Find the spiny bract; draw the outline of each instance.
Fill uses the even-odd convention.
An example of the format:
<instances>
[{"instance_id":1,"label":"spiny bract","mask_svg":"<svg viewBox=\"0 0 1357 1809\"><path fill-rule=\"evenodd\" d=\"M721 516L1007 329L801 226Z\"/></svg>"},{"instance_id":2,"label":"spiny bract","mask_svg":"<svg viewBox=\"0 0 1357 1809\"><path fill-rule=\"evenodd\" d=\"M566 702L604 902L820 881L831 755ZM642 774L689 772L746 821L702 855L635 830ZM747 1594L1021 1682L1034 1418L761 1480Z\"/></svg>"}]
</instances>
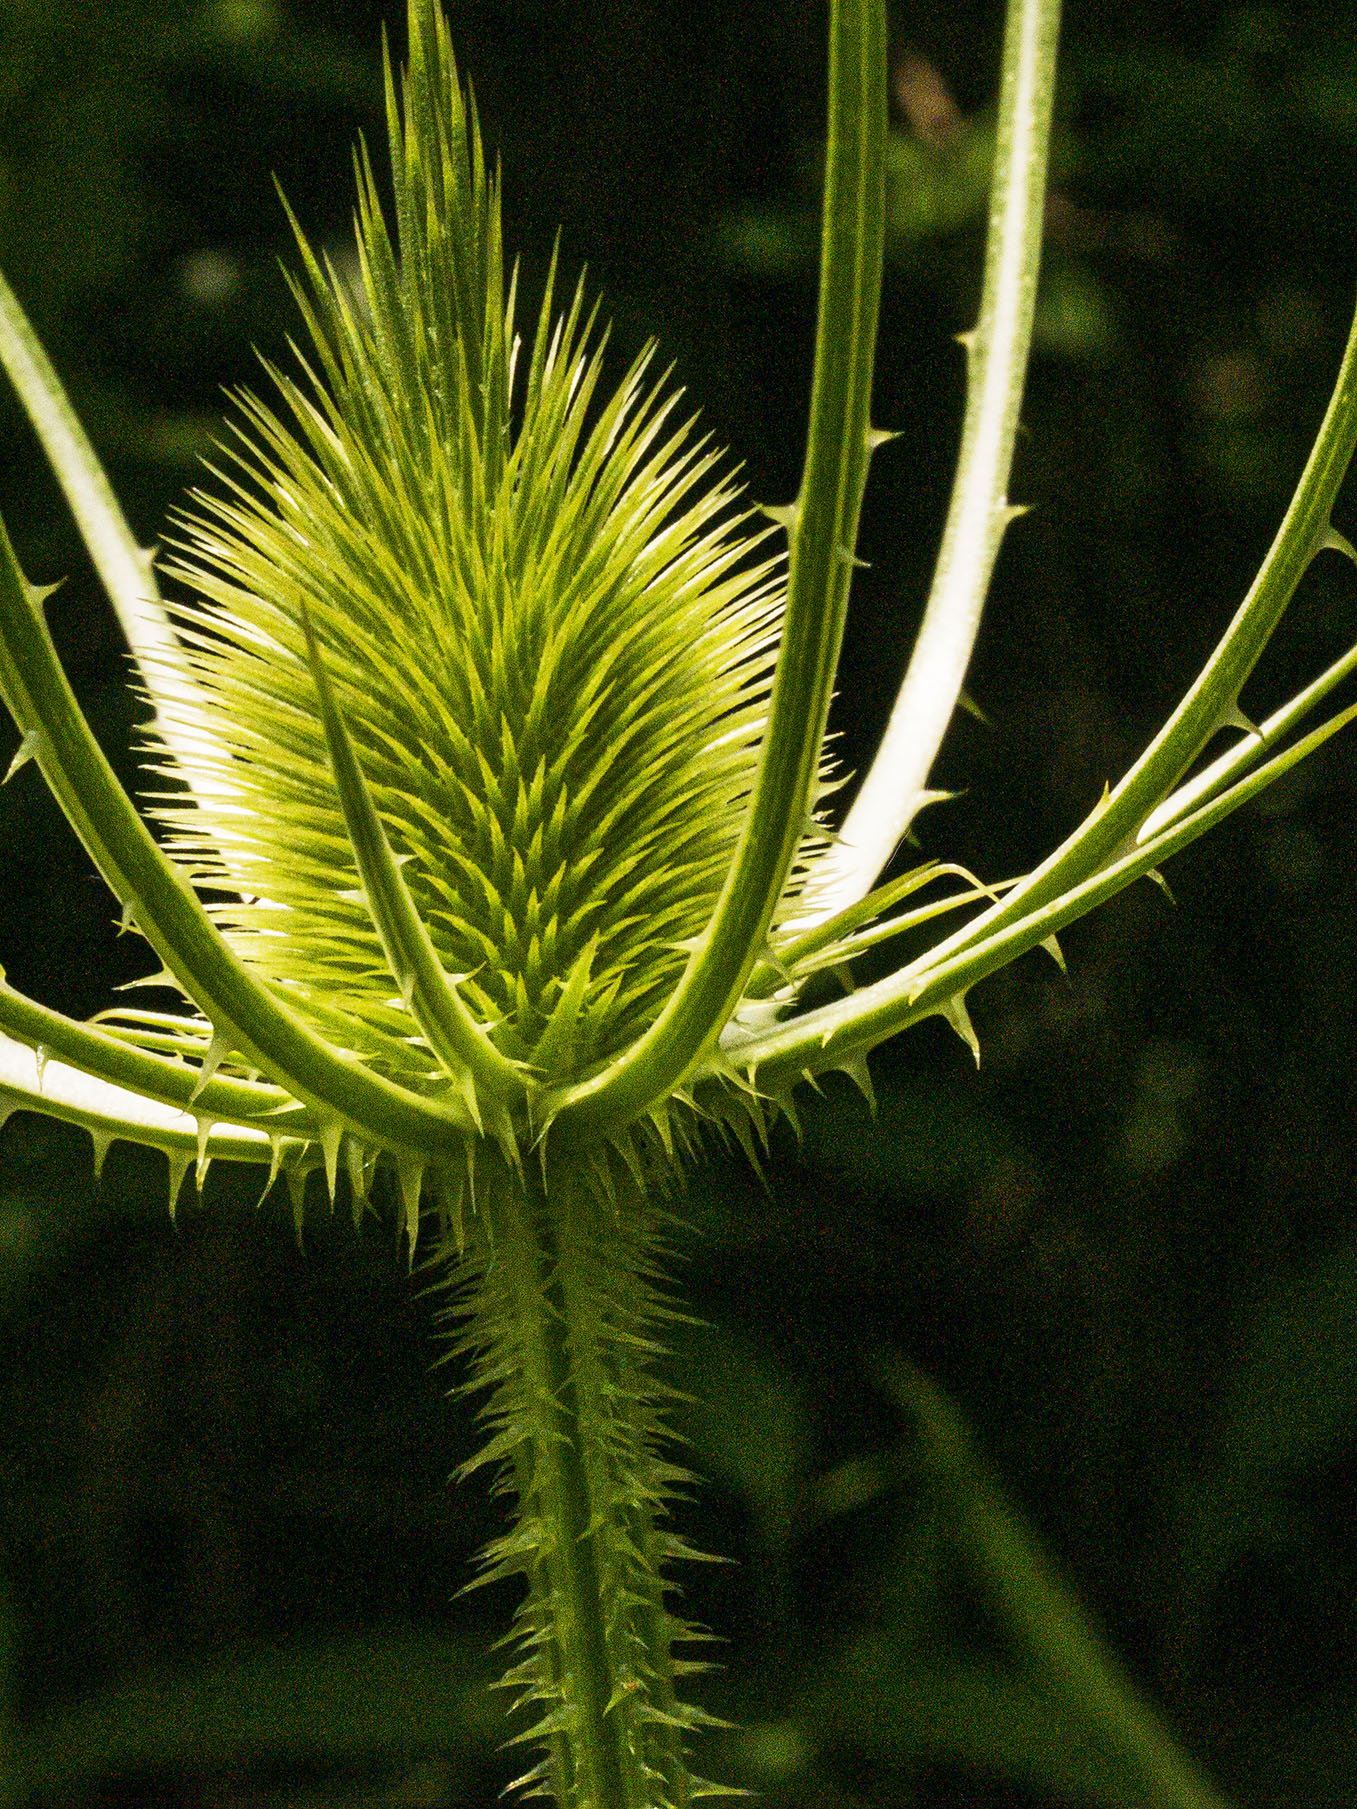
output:
<instances>
[{"instance_id":1,"label":"spiny bract","mask_svg":"<svg viewBox=\"0 0 1357 1809\"><path fill-rule=\"evenodd\" d=\"M411 63L401 93L386 68L396 227L387 229L366 150L360 152L356 281L320 264L299 235L307 279L294 285L313 345L300 382L272 369L285 406L281 415L249 395L224 499L199 495L170 570L200 596L174 612L214 730L176 711L182 689L156 696L162 732L176 751L161 767L191 786L159 804L176 850L201 886L232 898L210 907L240 954L328 1038L403 1084L434 1093L451 1084L402 999L366 902L330 765L303 623L309 617L346 727L407 887L442 964L501 1053L541 1081L580 1075L618 1051L655 1018L709 916L734 850L753 776L782 601L781 569L732 510L733 484L712 478L717 457L646 383L646 353L610 399L597 402L603 357L579 298L553 326L549 281L526 370L519 369L512 282L504 294L498 192L436 8L411 7Z\"/></svg>"}]
</instances>

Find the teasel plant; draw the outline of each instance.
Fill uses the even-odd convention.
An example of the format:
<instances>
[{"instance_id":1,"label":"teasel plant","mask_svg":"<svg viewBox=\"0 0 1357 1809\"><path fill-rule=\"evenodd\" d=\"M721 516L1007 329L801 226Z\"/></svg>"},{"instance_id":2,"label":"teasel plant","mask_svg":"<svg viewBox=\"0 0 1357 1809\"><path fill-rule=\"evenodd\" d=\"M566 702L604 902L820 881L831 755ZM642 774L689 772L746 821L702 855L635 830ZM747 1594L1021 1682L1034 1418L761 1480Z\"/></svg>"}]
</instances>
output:
<instances>
[{"instance_id":1,"label":"teasel plant","mask_svg":"<svg viewBox=\"0 0 1357 1809\"><path fill-rule=\"evenodd\" d=\"M1158 735L1069 837L1027 876L996 886L944 861L898 862L962 687L998 547L1020 509L1007 494L1037 290L1058 23L1056 0L1012 0L1007 23L981 311L964 343L968 398L954 490L928 605L880 750L843 812L826 730L871 455L892 436L869 418L883 245L887 25L882 0L832 0L818 325L804 475L790 503L756 506L644 354L609 394L597 308L577 288L559 309L555 263L529 327L501 246L500 195L436 0L408 0L409 65L386 81L392 204L359 148L355 277L317 258L297 229L303 349L269 374L273 399L240 396L234 434L158 554L139 546L14 294L0 283L0 357L44 446L124 630L150 717L143 737L152 787L140 812L115 779L58 663L38 586L0 530L0 689L20 737L8 776L36 767L181 1006L162 1012L122 1004L79 1023L0 983L0 1109L43 1112L89 1131L97 1165L120 1138L166 1153L172 1209L190 1168L247 1162L289 1189L299 1228L309 1178L360 1215L390 1202L410 1265L445 1289L444 1322L489 1430L481 1457L514 1507L479 1574L523 1583L509 1685L528 1759L518 1785L571 1809L669 1809L715 1790L690 1771L690 1743L708 1715L684 1699L701 1650L674 1607L672 1563L691 1555L667 1522L667 1502L691 1484L666 1435L665 1327L683 1312L666 1272L683 1168L714 1138L757 1152L802 1085L842 1069L870 1094L871 1051L924 1018L941 1015L981 1057L965 1002L974 985L1034 949L1060 958L1059 931L1163 863L1322 745L1357 714L1329 701L1357 665L1356 647L1260 724L1243 717L1238 697L1313 558L1350 549L1329 518L1357 436L1357 336L1349 339L1328 411L1271 550L1220 642ZM1204 1804L1211 1793L1100 1655L1074 1642L1098 1708L1164 1801ZM940 919L960 925L881 976L882 949ZM1040 1585L1027 1609L1068 1652L1061 1601Z\"/></svg>"}]
</instances>

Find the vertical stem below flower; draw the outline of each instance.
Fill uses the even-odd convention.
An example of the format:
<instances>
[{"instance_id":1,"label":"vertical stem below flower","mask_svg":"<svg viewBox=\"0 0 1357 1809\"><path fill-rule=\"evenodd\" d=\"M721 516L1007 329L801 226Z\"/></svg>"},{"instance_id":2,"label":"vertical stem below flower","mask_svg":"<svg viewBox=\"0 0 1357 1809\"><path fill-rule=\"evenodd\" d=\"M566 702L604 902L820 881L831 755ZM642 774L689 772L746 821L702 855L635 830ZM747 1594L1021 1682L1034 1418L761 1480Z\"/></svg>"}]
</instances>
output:
<instances>
[{"instance_id":1,"label":"vertical stem below flower","mask_svg":"<svg viewBox=\"0 0 1357 1809\"><path fill-rule=\"evenodd\" d=\"M667 1607L661 1564L678 1546L658 1523L668 1484L680 1474L659 1460L660 1390L645 1370L653 1345L646 1332L655 1296L648 1278L645 1205L625 1216L578 1174L564 1175L549 1194L502 1173L478 1210L480 1279L469 1311L466 1344L476 1353L476 1382L493 1387L487 1416L497 1429L483 1460L509 1460L518 1501L519 1525L486 1554L490 1577L522 1573L529 1588L517 1625L524 1657L506 1681L539 1717L522 1739L541 1741L546 1754L521 1782L547 1786L565 1809L681 1809L693 1793L680 1741L702 1717L675 1700L672 1642L685 1631Z\"/></svg>"}]
</instances>

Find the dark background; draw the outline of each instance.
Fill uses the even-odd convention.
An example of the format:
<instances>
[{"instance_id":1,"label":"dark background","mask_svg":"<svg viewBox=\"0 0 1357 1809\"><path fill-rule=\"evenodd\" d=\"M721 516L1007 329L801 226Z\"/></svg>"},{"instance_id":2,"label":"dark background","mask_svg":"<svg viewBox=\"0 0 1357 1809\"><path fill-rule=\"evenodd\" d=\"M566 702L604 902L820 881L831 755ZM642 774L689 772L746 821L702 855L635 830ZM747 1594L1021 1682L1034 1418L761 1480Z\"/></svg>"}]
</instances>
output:
<instances>
[{"instance_id":1,"label":"dark background","mask_svg":"<svg viewBox=\"0 0 1357 1809\"><path fill-rule=\"evenodd\" d=\"M984 1066L934 1020L878 1057L876 1122L845 1083L805 1102L803 1143L777 1138L766 1190L719 1154L691 1182L684 1285L708 1325L680 1339L675 1378L698 1398L680 1416L708 1485L679 1521L700 1546L739 1560L684 1577L689 1607L728 1643L703 1699L748 1730L707 1740L698 1766L786 1804L1134 1802L1060 1693L1004 1636L904 1418L875 1385L883 1350L913 1358L952 1393L1037 1534L1189 1743L1241 1805L1349 1802L1356 1789L1357 1224L1353 1214L1354 752L1344 740L1172 867L1176 905L1144 883L1065 936L1069 981L1037 955L972 995ZM301 1254L284 1203L253 1210L259 1177L218 1174L168 1222L162 1159L117 1147L96 1192L85 1137L23 1115L0 1133L0 1693L21 1803L488 1803L508 1776L484 1649L508 1619L509 1598L452 1599L502 1511L479 1484L444 1486L476 1444L470 1409L431 1366L436 1298L417 1298L381 1222L356 1232L313 1197ZM1037 339L1012 496L1036 505L1004 549L969 688L988 721L959 718L940 771L963 795L920 819L921 847L999 877L1023 870L1075 823L1163 717L1243 594L1287 499L1326 401L1357 284L1357 11L1349 4L1097 3L1070 8ZM0 263L32 312L142 536L156 539L218 429L224 387L262 382L252 347L280 357L295 323L277 262L289 249L274 173L316 241L347 242L354 135L381 141L378 35L401 9L347 0L4 0L0 5ZM505 171L506 233L533 296L560 224L565 266L605 292L617 369L654 333L706 424L745 466L754 497L784 502L796 485L809 375L823 9L799 0L490 0L452 8L453 34ZM835 723L847 768L870 757L928 581L957 440L963 367L951 337L973 323L1001 15L993 4L893 4L892 226L875 419L902 436L876 458ZM0 959L14 984L83 1015L149 966L30 768L0 795ZM9 397L0 398L0 502L30 577L67 580L48 612L96 730L133 779L125 654L33 441ZM1243 700L1260 715L1352 640L1357 573L1325 554Z\"/></svg>"}]
</instances>

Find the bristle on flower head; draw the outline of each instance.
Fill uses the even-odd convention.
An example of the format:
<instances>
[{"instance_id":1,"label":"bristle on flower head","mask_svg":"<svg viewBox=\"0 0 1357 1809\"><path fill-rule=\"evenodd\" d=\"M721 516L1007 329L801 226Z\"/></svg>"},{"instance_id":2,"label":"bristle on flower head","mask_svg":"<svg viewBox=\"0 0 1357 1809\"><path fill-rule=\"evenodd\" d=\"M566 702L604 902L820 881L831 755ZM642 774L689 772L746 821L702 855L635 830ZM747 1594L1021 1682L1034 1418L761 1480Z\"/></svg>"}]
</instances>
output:
<instances>
[{"instance_id":1,"label":"bristle on flower head","mask_svg":"<svg viewBox=\"0 0 1357 1809\"><path fill-rule=\"evenodd\" d=\"M781 577L709 449L651 384L644 354L611 397L601 397L602 351L578 295L554 323L549 282L526 367L515 370L514 296L504 294L498 192L436 8L412 5L410 67L399 89L387 69L395 228L384 217L365 150L358 159L357 278L348 283L300 242L305 275L295 286L311 340L300 381L274 370L278 409L247 395L223 496L198 495L172 570L196 595L176 611L188 662L217 728L188 761L160 752L160 766L190 788L161 802L175 847L201 885L241 900L211 907L242 955L329 1038L405 1084L436 1089L448 1081L401 995L365 897L330 762L305 629L308 619L379 819L441 964L503 1055L549 1079L584 1073L632 1040L656 1015L709 917L742 826L761 732L782 601ZM173 723L170 687L158 708Z\"/></svg>"}]
</instances>

